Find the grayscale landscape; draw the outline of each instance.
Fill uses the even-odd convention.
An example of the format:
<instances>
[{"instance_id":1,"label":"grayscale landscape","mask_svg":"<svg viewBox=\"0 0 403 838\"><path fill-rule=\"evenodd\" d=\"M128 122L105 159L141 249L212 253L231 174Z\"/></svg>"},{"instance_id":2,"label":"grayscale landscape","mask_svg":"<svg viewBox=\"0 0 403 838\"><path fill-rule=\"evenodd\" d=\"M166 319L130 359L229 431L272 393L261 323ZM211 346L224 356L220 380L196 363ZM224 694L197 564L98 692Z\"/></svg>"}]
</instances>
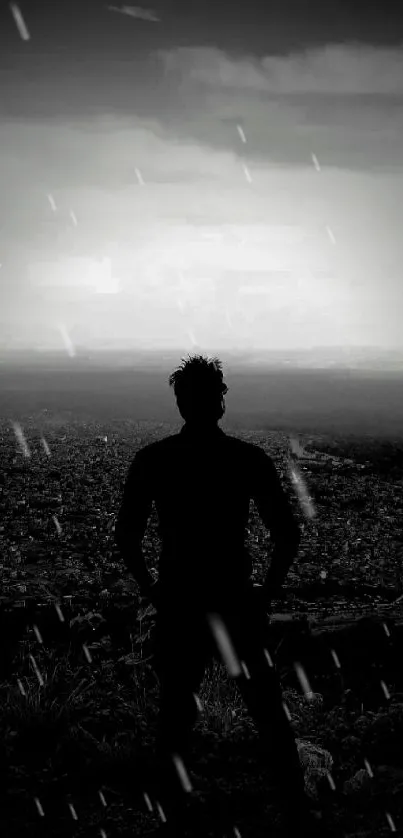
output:
<instances>
[{"instance_id":1,"label":"grayscale landscape","mask_svg":"<svg viewBox=\"0 0 403 838\"><path fill-rule=\"evenodd\" d=\"M158 689L152 666L155 610L138 597L137 585L128 577L114 543L113 530L127 469L136 451L149 442L177 432L182 425L167 376L181 356L167 357L161 367L152 355L119 359L79 358L16 359L1 366L0 483L2 582L2 682L2 818L10 834L31 835L41 806L58 837L72 834L65 802L70 800L77 817L77 836L102 828L109 834L152 835L157 815L148 810L145 797L156 718ZM284 602L275 603L268 619L268 645L273 651L302 756L308 763L306 783L345 834L386 835L390 828L387 814L402 823L400 751L403 726L403 683L399 658L403 636L401 568L402 564L403 461L401 376L400 371L275 368L242 365L233 358L224 362L224 376L229 388L223 430L262 446L273 458L303 531L299 555L287 576ZM195 789L188 804L208 835L223 835L234 824L243 836L262 836L279 821L275 802L267 803L267 778L256 754L256 734L224 666L215 663L207 671L199 697L204 708L195 729L191 774ZM254 561L254 582L263 582L269 538L251 501L248 546ZM290 478L290 438L300 442L297 462L316 514L307 519ZM148 566L158 573L159 539L154 508L143 544ZM296 657L301 660L313 693L305 696L292 666ZM320 766L326 752L332 756L331 782Z\"/></svg>"},{"instance_id":2,"label":"grayscale landscape","mask_svg":"<svg viewBox=\"0 0 403 838\"><path fill-rule=\"evenodd\" d=\"M333 830L320 838L384 838L403 834L403 339L402 326L403 20L399 3L340 0L248 0L142 0L142 6L87 0L18 0L0 7L0 834L8 838L157 838L168 827L151 793L160 683L155 671L156 611L140 594L116 549L114 529L128 468L136 452L150 442L178 432L182 424L168 376L189 353L220 358L228 390L223 431L261 446L273 459L302 531L300 549L284 583L284 599L273 599L267 614L267 650L282 685L285 711L295 736L308 794ZM260 750L257 732L224 665L214 661L205 672L188 771L186 838L285 838L278 794ZM251 501L247 543L256 585L264 580L273 544ZM160 545L154 505L142 545L148 568L157 577Z\"/></svg>"}]
</instances>

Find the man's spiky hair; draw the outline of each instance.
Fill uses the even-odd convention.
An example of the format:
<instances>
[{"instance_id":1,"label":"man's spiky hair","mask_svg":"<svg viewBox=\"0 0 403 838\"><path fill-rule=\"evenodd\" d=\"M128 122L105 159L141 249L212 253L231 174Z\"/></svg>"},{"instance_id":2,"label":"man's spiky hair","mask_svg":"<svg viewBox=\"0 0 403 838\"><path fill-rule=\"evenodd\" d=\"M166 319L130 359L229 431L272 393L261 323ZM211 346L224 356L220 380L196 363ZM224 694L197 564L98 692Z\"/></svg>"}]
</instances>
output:
<instances>
[{"instance_id":1,"label":"man's spiky hair","mask_svg":"<svg viewBox=\"0 0 403 838\"><path fill-rule=\"evenodd\" d=\"M182 365L175 370L169 377L169 385L173 387L176 398L189 391L189 389L194 389L218 391L224 395L228 390L227 386L223 383L223 378L222 365L218 358L209 359L201 355L189 356L187 360L182 359Z\"/></svg>"}]
</instances>

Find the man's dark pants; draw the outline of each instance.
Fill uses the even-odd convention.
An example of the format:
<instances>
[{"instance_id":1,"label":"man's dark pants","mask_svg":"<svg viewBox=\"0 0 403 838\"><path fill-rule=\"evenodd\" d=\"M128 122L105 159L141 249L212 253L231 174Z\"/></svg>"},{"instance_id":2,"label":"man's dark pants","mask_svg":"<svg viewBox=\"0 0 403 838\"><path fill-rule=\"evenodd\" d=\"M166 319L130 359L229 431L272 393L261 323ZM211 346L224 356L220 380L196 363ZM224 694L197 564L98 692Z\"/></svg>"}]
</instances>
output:
<instances>
[{"instance_id":1,"label":"man's dark pants","mask_svg":"<svg viewBox=\"0 0 403 838\"><path fill-rule=\"evenodd\" d=\"M273 657L267 642L268 629L266 616L256 597L256 590L249 584L236 591L204 601L204 605L180 606L178 597L161 596L157 619L156 634L155 668L160 681L160 710L157 740L157 760L160 767L159 801L168 818L174 799L179 801L184 792L170 754L179 754L186 766L190 748L191 732L198 714L195 696L199 690L207 664L214 657L222 659L209 625L207 614L218 614L224 624L239 660L247 666L235 679L249 712L257 727L269 774L273 783L277 785L282 808L293 834L298 834L297 826L307 805L304 789L304 780L294 736L284 709L281 687L274 668L269 664L265 650Z\"/></svg>"}]
</instances>

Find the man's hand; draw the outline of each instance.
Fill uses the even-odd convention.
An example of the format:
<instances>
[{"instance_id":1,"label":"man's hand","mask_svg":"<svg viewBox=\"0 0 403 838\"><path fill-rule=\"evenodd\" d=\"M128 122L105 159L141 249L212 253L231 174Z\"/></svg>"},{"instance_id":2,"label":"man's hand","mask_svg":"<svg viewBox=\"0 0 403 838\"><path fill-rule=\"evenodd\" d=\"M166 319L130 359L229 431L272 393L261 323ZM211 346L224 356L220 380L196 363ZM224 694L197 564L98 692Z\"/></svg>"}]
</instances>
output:
<instances>
[{"instance_id":1,"label":"man's hand","mask_svg":"<svg viewBox=\"0 0 403 838\"><path fill-rule=\"evenodd\" d=\"M143 585L141 591L141 595L145 598L149 599L152 604L155 608L158 608L159 600L159 596L158 581L152 581L146 585Z\"/></svg>"},{"instance_id":2,"label":"man's hand","mask_svg":"<svg viewBox=\"0 0 403 838\"><path fill-rule=\"evenodd\" d=\"M267 592L262 585L258 584L254 584L253 589L255 600L259 608L266 612L270 609L270 598Z\"/></svg>"},{"instance_id":3,"label":"man's hand","mask_svg":"<svg viewBox=\"0 0 403 838\"><path fill-rule=\"evenodd\" d=\"M262 608L266 611L268 611L270 607L273 600L277 600L284 601L285 595L283 589L279 588L269 588L264 585L254 584L253 587L255 594L257 600L261 608Z\"/></svg>"},{"instance_id":4,"label":"man's hand","mask_svg":"<svg viewBox=\"0 0 403 838\"><path fill-rule=\"evenodd\" d=\"M156 582L149 571L143 571L139 579L139 574L134 575L130 569L129 574L136 583L140 591L140 597L147 599L157 608L159 599L158 592L158 579Z\"/></svg>"}]
</instances>

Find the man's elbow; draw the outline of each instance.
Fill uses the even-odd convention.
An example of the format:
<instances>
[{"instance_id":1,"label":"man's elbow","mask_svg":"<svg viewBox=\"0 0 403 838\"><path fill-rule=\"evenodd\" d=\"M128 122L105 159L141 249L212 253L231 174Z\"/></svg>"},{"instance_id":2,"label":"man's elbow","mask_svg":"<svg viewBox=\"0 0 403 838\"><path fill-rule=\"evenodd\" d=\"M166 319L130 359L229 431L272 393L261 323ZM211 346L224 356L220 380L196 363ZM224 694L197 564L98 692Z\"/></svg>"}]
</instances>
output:
<instances>
[{"instance_id":1,"label":"man's elbow","mask_svg":"<svg viewBox=\"0 0 403 838\"><path fill-rule=\"evenodd\" d=\"M299 526L296 522L291 529L289 536L290 547L294 552L296 556L298 552L301 541L301 531Z\"/></svg>"},{"instance_id":2,"label":"man's elbow","mask_svg":"<svg viewBox=\"0 0 403 838\"><path fill-rule=\"evenodd\" d=\"M127 529L122 520L118 520L116 524L115 523L114 538L115 544L118 550L122 555L127 552L127 548L129 541L129 537Z\"/></svg>"},{"instance_id":3,"label":"man's elbow","mask_svg":"<svg viewBox=\"0 0 403 838\"><path fill-rule=\"evenodd\" d=\"M293 526L292 524L291 531L291 536L293 541L299 546L301 539L302 535L301 528L298 522L294 519Z\"/></svg>"},{"instance_id":4,"label":"man's elbow","mask_svg":"<svg viewBox=\"0 0 403 838\"><path fill-rule=\"evenodd\" d=\"M293 524L275 538L274 540L277 547L288 554L297 555L301 541L301 532L299 527L297 524Z\"/></svg>"},{"instance_id":5,"label":"man's elbow","mask_svg":"<svg viewBox=\"0 0 403 838\"><path fill-rule=\"evenodd\" d=\"M120 549L121 538L122 534L121 526L119 521L118 520L115 524L114 531L114 541L117 548Z\"/></svg>"},{"instance_id":6,"label":"man's elbow","mask_svg":"<svg viewBox=\"0 0 403 838\"><path fill-rule=\"evenodd\" d=\"M128 528L121 523L115 526L115 531L114 535L115 539L115 544L121 556L125 562L129 561L131 563L141 551L141 540Z\"/></svg>"}]
</instances>

